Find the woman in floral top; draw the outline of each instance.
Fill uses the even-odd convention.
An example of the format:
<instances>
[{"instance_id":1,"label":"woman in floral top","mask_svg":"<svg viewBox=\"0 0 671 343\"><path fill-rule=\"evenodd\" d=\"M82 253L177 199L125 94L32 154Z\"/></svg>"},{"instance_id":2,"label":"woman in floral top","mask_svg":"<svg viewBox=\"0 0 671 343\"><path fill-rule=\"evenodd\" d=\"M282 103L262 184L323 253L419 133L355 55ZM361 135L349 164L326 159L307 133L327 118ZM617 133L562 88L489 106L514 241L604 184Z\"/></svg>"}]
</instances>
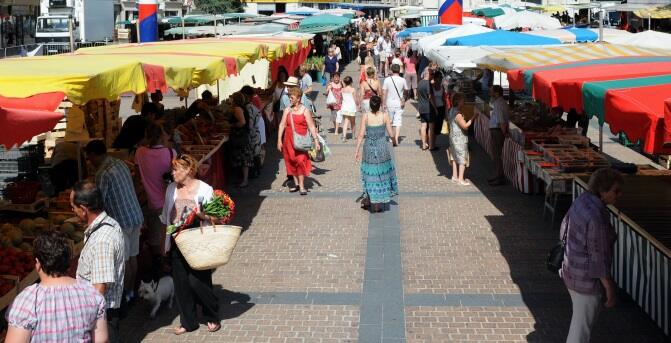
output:
<instances>
[{"instance_id":1,"label":"woman in floral top","mask_svg":"<svg viewBox=\"0 0 671 343\"><path fill-rule=\"evenodd\" d=\"M108 342L107 324L105 316L105 299L90 283L66 276L71 259L71 249L65 236L59 232L49 232L37 237L33 244L36 259L35 268L41 281L23 290L16 298L7 313L8 330L5 342Z\"/></svg>"}]
</instances>

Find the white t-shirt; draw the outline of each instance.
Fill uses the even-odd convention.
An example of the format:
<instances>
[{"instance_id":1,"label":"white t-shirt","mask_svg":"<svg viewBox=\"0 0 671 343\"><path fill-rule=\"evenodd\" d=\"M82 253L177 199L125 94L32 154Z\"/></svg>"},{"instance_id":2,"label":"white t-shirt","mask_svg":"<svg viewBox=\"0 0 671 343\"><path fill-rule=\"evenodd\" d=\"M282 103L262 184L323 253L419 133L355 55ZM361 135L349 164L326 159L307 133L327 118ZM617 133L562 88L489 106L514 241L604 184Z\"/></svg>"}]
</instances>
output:
<instances>
[{"instance_id":1,"label":"white t-shirt","mask_svg":"<svg viewBox=\"0 0 671 343\"><path fill-rule=\"evenodd\" d=\"M383 85L383 91L386 91L386 107L400 107L403 94L404 90L409 90L405 79L399 76L392 76L385 79Z\"/></svg>"},{"instance_id":2,"label":"white t-shirt","mask_svg":"<svg viewBox=\"0 0 671 343\"><path fill-rule=\"evenodd\" d=\"M336 45L334 52L334 53L336 56L338 60L342 60L342 58L341 49L337 46Z\"/></svg>"}]
</instances>

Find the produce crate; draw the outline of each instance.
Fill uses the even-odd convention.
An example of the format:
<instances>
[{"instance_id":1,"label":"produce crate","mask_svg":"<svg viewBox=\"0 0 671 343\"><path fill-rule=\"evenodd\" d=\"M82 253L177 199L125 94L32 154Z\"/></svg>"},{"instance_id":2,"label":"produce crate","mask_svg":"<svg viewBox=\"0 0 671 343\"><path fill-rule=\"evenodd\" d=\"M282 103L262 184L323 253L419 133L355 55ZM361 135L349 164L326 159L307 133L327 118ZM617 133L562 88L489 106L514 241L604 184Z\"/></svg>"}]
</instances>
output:
<instances>
[{"instance_id":1,"label":"produce crate","mask_svg":"<svg viewBox=\"0 0 671 343\"><path fill-rule=\"evenodd\" d=\"M19 281L18 285L17 292L21 292L24 289L33 284L37 282L39 278L39 276L36 270L32 270L32 271Z\"/></svg>"},{"instance_id":2,"label":"produce crate","mask_svg":"<svg viewBox=\"0 0 671 343\"><path fill-rule=\"evenodd\" d=\"M0 279L7 280L14 283L14 287L7 293L1 296L0 297L0 311L4 310L8 306L10 305L19 292L17 287L18 283L18 277L10 275L0 275Z\"/></svg>"},{"instance_id":3,"label":"produce crate","mask_svg":"<svg viewBox=\"0 0 671 343\"><path fill-rule=\"evenodd\" d=\"M0 206L0 210L7 211L19 212L28 213L37 213L44 209L46 203L45 199L38 199L30 204L21 204L7 203Z\"/></svg>"}]
</instances>

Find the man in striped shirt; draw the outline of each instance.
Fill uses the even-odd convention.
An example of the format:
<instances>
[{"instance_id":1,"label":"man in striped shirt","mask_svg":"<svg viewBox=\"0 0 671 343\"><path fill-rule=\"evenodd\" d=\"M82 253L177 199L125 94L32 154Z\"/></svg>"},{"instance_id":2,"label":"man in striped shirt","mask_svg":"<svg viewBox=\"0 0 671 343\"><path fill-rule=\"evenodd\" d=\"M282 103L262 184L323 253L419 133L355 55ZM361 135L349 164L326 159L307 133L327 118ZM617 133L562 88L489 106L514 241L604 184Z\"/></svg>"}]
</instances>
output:
<instances>
[{"instance_id":1,"label":"man in striped shirt","mask_svg":"<svg viewBox=\"0 0 671 343\"><path fill-rule=\"evenodd\" d=\"M84 246L79 258L76 275L77 279L84 280L92 284L95 289L102 294L105 298L109 340L112 343L120 341L119 332L119 310L122 301L125 266L124 260L125 254L124 236L118 223L103 210L103 199L100 191L92 181L81 181L75 185L70 197L71 207L78 218L87 224L85 232Z\"/></svg>"},{"instance_id":2,"label":"man in striped shirt","mask_svg":"<svg viewBox=\"0 0 671 343\"><path fill-rule=\"evenodd\" d=\"M96 185L102 194L105 212L117 221L121 228L124 235L126 263L125 289L129 300L133 298L134 294L133 288L135 284L137 269L137 256L139 252L139 240L141 227L144 221L142 210L138 201L129 169L123 161L107 155L106 145L100 140L93 140L87 144L86 149L87 158L97 169L95 180Z\"/></svg>"}]
</instances>

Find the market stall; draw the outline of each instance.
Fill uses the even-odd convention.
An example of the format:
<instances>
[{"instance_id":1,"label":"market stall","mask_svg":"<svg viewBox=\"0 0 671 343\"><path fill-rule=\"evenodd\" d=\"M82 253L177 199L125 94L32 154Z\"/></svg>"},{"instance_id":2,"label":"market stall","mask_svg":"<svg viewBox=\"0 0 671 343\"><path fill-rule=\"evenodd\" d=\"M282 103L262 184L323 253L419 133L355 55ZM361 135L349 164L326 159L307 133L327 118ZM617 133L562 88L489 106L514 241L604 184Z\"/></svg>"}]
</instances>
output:
<instances>
[{"instance_id":1,"label":"market stall","mask_svg":"<svg viewBox=\"0 0 671 343\"><path fill-rule=\"evenodd\" d=\"M2 60L0 68L0 144L10 148L38 134L51 130L63 116L62 110L67 112L68 123L62 129L66 139L75 139L77 145L90 139L103 138L109 145L120 129L119 98L122 94L136 93L135 105L140 107L150 92L171 90L184 95L201 85L220 83L235 91L248 84L260 88L266 88L270 75L282 65L293 70L304 61L310 49L309 35L286 35L238 37L107 46L98 48L82 49L71 55ZM0 266L0 310L9 304L15 295L36 280L34 261L30 256L30 239L44 230L59 229L72 239L73 251L77 253L83 237L83 226L65 220L72 215L67 191L55 193L42 178L37 179L38 169L44 162L44 145L24 145L11 150L0 147L0 174L5 175L5 171L16 171L18 177L22 168L29 168L30 178L23 180L0 181L5 190L0 204L0 251L0 257L13 264ZM223 189L225 159L224 147L228 137L231 111L225 102L209 108L208 113L177 127L175 132L181 150L192 155L201 162L199 176L215 188ZM134 179L137 195L142 204L143 193L141 182L127 151L109 151L113 155L126 159ZM186 108L166 109L166 116L179 116ZM255 84L254 72L263 83ZM253 65L262 69L247 68Z\"/></svg>"},{"instance_id":2,"label":"market stall","mask_svg":"<svg viewBox=\"0 0 671 343\"><path fill-rule=\"evenodd\" d=\"M608 206L609 213L617 234L617 239L614 245L613 277L618 286L627 292L635 301L668 336L671 328L671 298L669 292L671 269L671 226L671 176L667 172L653 171L625 177L625 182L621 189L622 195L615 206ZM586 191L588 179L586 175L575 178L573 193L574 199Z\"/></svg>"}]
</instances>

